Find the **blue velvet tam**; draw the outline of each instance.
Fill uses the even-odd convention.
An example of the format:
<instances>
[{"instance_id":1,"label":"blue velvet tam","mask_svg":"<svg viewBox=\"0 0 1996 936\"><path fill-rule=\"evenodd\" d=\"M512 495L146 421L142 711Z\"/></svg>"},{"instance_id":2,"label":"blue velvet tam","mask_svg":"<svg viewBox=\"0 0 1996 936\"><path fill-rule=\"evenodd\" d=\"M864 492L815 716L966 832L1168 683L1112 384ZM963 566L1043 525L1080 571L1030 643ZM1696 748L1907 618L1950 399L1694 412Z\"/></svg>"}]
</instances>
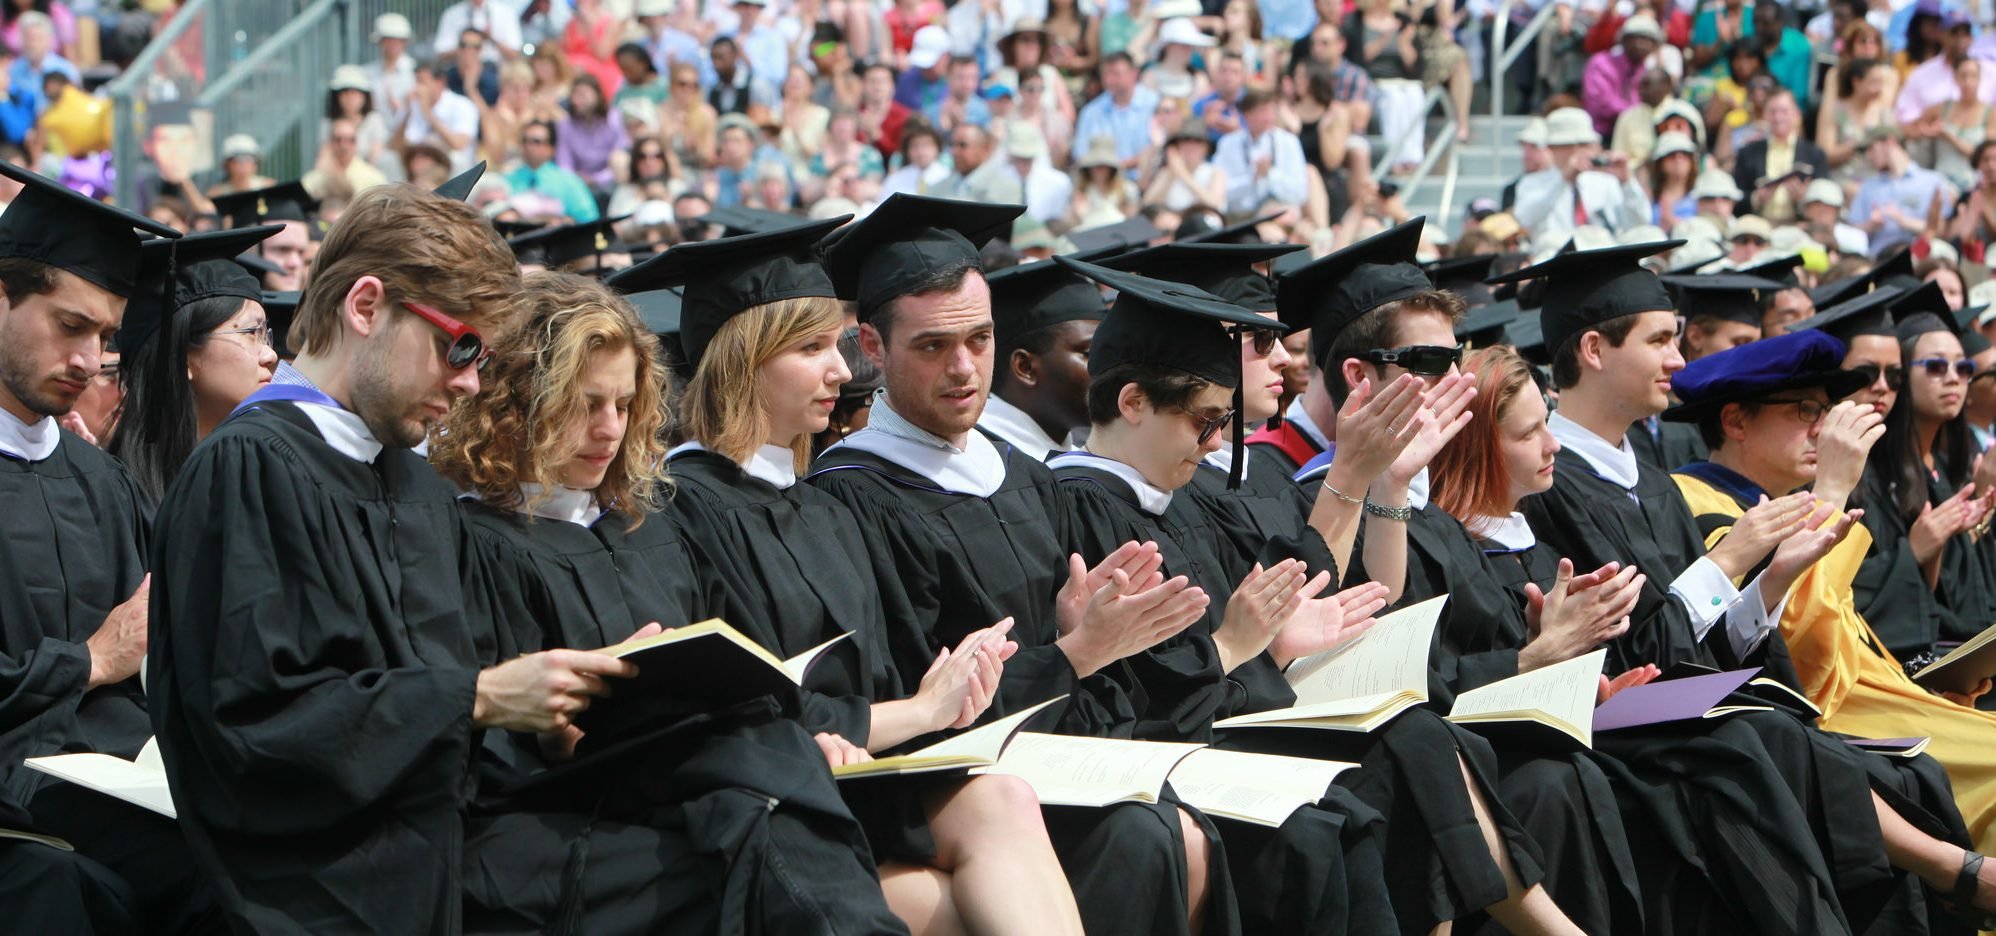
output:
<instances>
[{"instance_id":1,"label":"blue velvet tam","mask_svg":"<svg viewBox=\"0 0 1996 936\"><path fill-rule=\"evenodd\" d=\"M1661 415L1666 421L1695 422L1731 403L1763 402L1797 391L1822 387L1832 403L1872 383L1870 374L1840 368L1846 351L1844 343L1820 330L1804 330L1735 347L1696 360L1672 377L1672 390L1682 402Z\"/></svg>"}]
</instances>

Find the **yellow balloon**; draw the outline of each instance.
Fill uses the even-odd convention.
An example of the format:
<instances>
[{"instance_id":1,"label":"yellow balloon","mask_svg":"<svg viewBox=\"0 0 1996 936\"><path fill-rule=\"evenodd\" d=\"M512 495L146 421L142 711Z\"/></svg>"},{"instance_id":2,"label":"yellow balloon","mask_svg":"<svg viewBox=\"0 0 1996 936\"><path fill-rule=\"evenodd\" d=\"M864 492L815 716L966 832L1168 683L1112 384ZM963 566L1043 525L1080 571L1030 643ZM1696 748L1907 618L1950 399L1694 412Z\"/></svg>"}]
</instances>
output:
<instances>
[{"instance_id":1,"label":"yellow balloon","mask_svg":"<svg viewBox=\"0 0 1996 936\"><path fill-rule=\"evenodd\" d=\"M73 86L64 88L60 96L41 116L40 125L50 151L65 156L79 156L100 151L109 147L111 140L111 108L109 102L91 95Z\"/></svg>"}]
</instances>

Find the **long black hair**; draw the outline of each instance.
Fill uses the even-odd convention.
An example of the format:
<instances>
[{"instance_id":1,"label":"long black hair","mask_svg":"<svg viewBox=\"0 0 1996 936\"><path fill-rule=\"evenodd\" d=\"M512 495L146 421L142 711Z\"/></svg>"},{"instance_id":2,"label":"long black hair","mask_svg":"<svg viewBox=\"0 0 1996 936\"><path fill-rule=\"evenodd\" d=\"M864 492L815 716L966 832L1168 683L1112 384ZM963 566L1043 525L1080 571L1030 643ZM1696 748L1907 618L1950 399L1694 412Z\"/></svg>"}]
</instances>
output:
<instances>
[{"instance_id":1,"label":"long black hair","mask_svg":"<svg viewBox=\"0 0 1996 936\"><path fill-rule=\"evenodd\" d=\"M1933 329L1901 330L1900 344L1902 360L1908 362L1894 407L1887 416L1884 434L1870 452L1864 484L1871 488L1874 502L1891 502L1903 520L1912 521L1931 500L1931 484L1920 443L1910 385L1916 378L1910 365L1918 339L1931 331L1945 330L1936 318ZM1976 447L1964 413L1941 425L1932 448L1935 469L1952 489L1959 490L1972 476Z\"/></svg>"},{"instance_id":2,"label":"long black hair","mask_svg":"<svg viewBox=\"0 0 1996 936\"><path fill-rule=\"evenodd\" d=\"M193 388L188 376L188 358L211 338L214 331L240 312L245 300L235 296L217 296L181 304L153 337L138 349L122 353L120 371L126 389L121 416L105 449L124 463L144 490L157 502L179 471L198 441L198 418Z\"/></svg>"}]
</instances>

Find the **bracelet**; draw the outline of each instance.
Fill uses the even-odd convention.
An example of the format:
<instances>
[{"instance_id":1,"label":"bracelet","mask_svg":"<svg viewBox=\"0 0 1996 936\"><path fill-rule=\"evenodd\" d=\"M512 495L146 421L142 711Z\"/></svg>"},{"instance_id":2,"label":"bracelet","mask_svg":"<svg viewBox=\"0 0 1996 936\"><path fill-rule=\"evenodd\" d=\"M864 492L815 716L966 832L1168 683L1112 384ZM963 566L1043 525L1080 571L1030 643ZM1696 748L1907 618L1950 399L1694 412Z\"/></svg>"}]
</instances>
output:
<instances>
[{"instance_id":1,"label":"bracelet","mask_svg":"<svg viewBox=\"0 0 1996 936\"><path fill-rule=\"evenodd\" d=\"M1365 502L1360 499L1347 494L1341 491L1334 486L1326 479L1321 485L1322 489L1348 504L1361 505Z\"/></svg>"},{"instance_id":2,"label":"bracelet","mask_svg":"<svg viewBox=\"0 0 1996 936\"><path fill-rule=\"evenodd\" d=\"M1410 505L1390 506L1379 504L1368 497L1363 504L1363 509L1367 514L1391 521L1406 522L1413 518L1415 511Z\"/></svg>"}]
</instances>

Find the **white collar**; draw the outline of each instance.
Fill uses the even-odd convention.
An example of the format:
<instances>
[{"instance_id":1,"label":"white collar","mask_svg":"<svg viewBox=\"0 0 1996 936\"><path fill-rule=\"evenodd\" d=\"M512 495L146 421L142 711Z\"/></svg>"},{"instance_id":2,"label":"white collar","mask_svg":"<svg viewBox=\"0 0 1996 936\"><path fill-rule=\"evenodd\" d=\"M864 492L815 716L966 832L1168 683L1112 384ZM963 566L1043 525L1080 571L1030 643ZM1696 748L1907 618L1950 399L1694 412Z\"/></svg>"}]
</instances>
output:
<instances>
[{"instance_id":1,"label":"white collar","mask_svg":"<svg viewBox=\"0 0 1996 936\"><path fill-rule=\"evenodd\" d=\"M1233 447L1230 443L1204 456L1203 460L1205 464L1224 472L1231 472L1233 465ZM1244 475L1252 455L1252 450L1243 445L1241 467Z\"/></svg>"},{"instance_id":2,"label":"white collar","mask_svg":"<svg viewBox=\"0 0 1996 936\"><path fill-rule=\"evenodd\" d=\"M1522 513L1514 512L1502 519L1483 517L1474 518L1472 530L1477 536L1501 546L1507 551L1521 551L1529 549L1536 545L1536 536Z\"/></svg>"},{"instance_id":3,"label":"white collar","mask_svg":"<svg viewBox=\"0 0 1996 936\"><path fill-rule=\"evenodd\" d=\"M543 498L544 487L537 484L527 483L520 485L521 505L518 509L535 517L572 523L585 527L590 526L605 513L596 503L593 491L573 489L563 486Z\"/></svg>"},{"instance_id":4,"label":"white collar","mask_svg":"<svg viewBox=\"0 0 1996 936\"><path fill-rule=\"evenodd\" d=\"M39 462L51 456L59 445L61 432L54 417L46 416L34 423L24 423L10 412L0 409L0 453L32 462Z\"/></svg>"},{"instance_id":5,"label":"white collar","mask_svg":"<svg viewBox=\"0 0 1996 936\"><path fill-rule=\"evenodd\" d=\"M996 492L1003 484L1006 474L1004 457L983 434L974 430L968 433L964 447L959 449L941 437L915 426L893 410L883 389L875 395L869 416L868 427L847 437L832 448L849 446L881 457L930 479L945 491L985 498Z\"/></svg>"},{"instance_id":6,"label":"white collar","mask_svg":"<svg viewBox=\"0 0 1996 936\"><path fill-rule=\"evenodd\" d=\"M1620 439L1610 442L1558 412L1554 412L1548 423L1554 436L1562 446L1583 458L1602 478L1631 491L1637 486L1639 476L1637 458L1625 435Z\"/></svg>"},{"instance_id":7,"label":"white collar","mask_svg":"<svg viewBox=\"0 0 1996 936\"><path fill-rule=\"evenodd\" d=\"M1037 422L1022 410L995 394L988 397L978 423L980 427L1000 437L1015 448L1039 461L1045 462L1049 453L1069 450L1073 446L1052 439Z\"/></svg>"},{"instance_id":8,"label":"white collar","mask_svg":"<svg viewBox=\"0 0 1996 936\"><path fill-rule=\"evenodd\" d=\"M1424 467L1410 482L1408 493L1408 505L1416 510L1425 509L1430 500L1431 480L1428 469Z\"/></svg>"},{"instance_id":9,"label":"white collar","mask_svg":"<svg viewBox=\"0 0 1996 936\"><path fill-rule=\"evenodd\" d=\"M752 453L747 461L741 462L740 466L746 474L782 490L786 490L796 484L797 477L794 465L794 453L787 447L765 444ZM699 441L687 441L669 451L666 456L668 460L690 451L710 451Z\"/></svg>"},{"instance_id":10,"label":"white collar","mask_svg":"<svg viewBox=\"0 0 1996 936\"><path fill-rule=\"evenodd\" d=\"M298 407L312 422L327 444L343 455L355 461L372 464L385 448L373 435L359 416L341 407L298 400Z\"/></svg>"},{"instance_id":11,"label":"white collar","mask_svg":"<svg viewBox=\"0 0 1996 936\"><path fill-rule=\"evenodd\" d=\"M1314 442L1320 449L1328 449L1331 443L1325 432L1315 424L1303 406L1300 394L1285 410L1284 420L1292 424Z\"/></svg>"},{"instance_id":12,"label":"white collar","mask_svg":"<svg viewBox=\"0 0 1996 936\"><path fill-rule=\"evenodd\" d=\"M1140 509L1153 516L1162 516L1172 500L1172 492L1154 486L1134 467L1122 462L1084 451L1065 452L1047 462L1050 469L1067 467L1085 467L1104 471L1127 483L1134 493Z\"/></svg>"}]
</instances>

